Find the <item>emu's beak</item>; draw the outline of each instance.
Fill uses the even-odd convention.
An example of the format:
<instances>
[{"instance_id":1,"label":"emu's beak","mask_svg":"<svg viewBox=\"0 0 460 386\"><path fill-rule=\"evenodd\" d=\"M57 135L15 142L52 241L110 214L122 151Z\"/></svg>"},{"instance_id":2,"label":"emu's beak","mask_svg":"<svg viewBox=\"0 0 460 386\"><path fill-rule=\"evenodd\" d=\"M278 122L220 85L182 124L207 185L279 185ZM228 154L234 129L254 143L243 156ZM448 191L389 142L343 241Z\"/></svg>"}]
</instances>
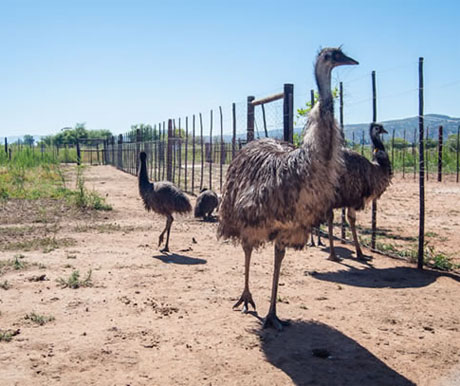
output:
<instances>
[{"instance_id":1,"label":"emu's beak","mask_svg":"<svg viewBox=\"0 0 460 386\"><path fill-rule=\"evenodd\" d=\"M382 126L381 133L384 134L388 134L388 133Z\"/></svg>"},{"instance_id":2,"label":"emu's beak","mask_svg":"<svg viewBox=\"0 0 460 386\"><path fill-rule=\"evenodd\" d=\"M336 57L337 65L358 65L359 63L359 62L349 57L342 53L340 53L340 55L337 59Z\"/></svg>"}]
</instances>

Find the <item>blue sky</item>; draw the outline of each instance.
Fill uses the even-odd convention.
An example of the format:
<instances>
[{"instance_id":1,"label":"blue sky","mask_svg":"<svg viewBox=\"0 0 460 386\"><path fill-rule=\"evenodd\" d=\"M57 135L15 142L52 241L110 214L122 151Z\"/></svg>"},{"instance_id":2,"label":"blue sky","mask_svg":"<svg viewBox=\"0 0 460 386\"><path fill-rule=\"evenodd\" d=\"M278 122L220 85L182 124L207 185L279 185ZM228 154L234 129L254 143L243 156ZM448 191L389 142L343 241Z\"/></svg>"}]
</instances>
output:
<instances>
[{"instance_id":1,"label":"blue sky","mask_svg":"<svg viewBox=\"0 0 460 386\"><path fill-rule=\"evenodd\" d=\"M460 54L459 31L460 2L456 1L358 1L135 1L18 1L0 0L0 45L2 52L0 64L0 136L32 134L43 135L58 132L61 128L85 121L90 129L108 129L115 133L125 132L134 123L156 123L163 120L224 108L226 131L230 129L228 112L233 101L242 112L247 95L262 96L281 91L283 83L294 83L296 107L309 98L309 90L314 87L313 66L315 55L320 47L343 45L345 52L360 62L359 66L339 68L334 74L334 82L343 81L345 93L345 124L371 121L371 70L377 70L378 120L385 120L417 115L418 56L425 57L425 112L460 116ZM279 109L273 108L269 115L276 116Z\"/></svg>"}]
</instances>

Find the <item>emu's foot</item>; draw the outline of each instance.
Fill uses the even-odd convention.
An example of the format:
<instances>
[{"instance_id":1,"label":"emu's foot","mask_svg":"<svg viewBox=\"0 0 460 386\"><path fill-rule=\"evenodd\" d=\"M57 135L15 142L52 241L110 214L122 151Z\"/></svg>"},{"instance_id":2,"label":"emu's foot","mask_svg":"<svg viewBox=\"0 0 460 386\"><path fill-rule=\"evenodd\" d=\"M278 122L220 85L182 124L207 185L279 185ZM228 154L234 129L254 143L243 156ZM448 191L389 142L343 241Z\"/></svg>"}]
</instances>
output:
<instances>
[{"instance_id":1,"label":"emu's foot","mask_svg":"<svg viewBox=\"0 0 460 386\"><path fill-rule=\"evenodd\" d=\"M234 304L232 308L236 308L240 306L243 303L242 313L247 313L248 311L248 304L250 304L256 311L256 306L252 298L252 296L249 290L244 290L239 300Z\"/></svg>"},{"instance_id":2,"label":"emu's foot","mask_svg":"<svg viewBox=\"0 0 460 386\"><path fill-rule=\"evenodd\" d=\"M163 247L165 248L160 249L161 254L162 253L169 252L169 247L167 246Z\"/></svg>"},{"instance_id":3,"label":"emu's foot","mask_svg":"<svg viewBox=\"0 0 460 386\"><path fill-rule=\"evenodd\" d=\"M270 327L270 326L274 328L279 331L282 331L284 326L286 326L290 325L290 321L284 321L280 320L274 312L269 312L266 317L264 321L263 326L264 329Z\"/></svg>"},{"instance_id":4,"label":"emu's foot","mask_svg":"<svg viewBox=\"0 0 460 386\"><path fill-rule=\"evenodd\" d=\"M318 246L325 246L325 244L320 240L318 240Z\"/></svg>"},{"instance_id":5,"label":"emu's foot","mask_svg":"<svg viewBox=\"0 0 460 386\"><path fill-rule=\"evenodd\" d=\"M341 262L342 260L342 259L338 257L334 254L330 254L328 258L326 259L334 262Z\"/></svg>"},{"instance_id":6,"label":"emu's foot","mask_svg":"<svg viewBox=\"0 0 460 386\"><path fill-rule=\"evenodd\" d=\"M308 247L316 247L316 245L313 240L312 242L308 243Z\"/></svg>"}]
</instances>

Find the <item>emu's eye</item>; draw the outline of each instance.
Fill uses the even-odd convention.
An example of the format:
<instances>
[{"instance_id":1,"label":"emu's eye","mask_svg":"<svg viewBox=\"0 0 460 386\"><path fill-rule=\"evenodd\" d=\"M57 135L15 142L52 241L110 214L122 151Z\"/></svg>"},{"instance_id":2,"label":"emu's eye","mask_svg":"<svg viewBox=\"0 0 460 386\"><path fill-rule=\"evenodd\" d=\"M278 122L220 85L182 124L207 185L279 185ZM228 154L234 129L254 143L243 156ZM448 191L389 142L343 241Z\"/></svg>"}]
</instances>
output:
<instances>
[{"instance_id":1,"label":"emu's eye","mask_svg":"<svg viewBox=\"0 0 460 386\"><path fill-rule=\"evenodd\" d=\"M330 53L326 53L325 58L325 59L329 61L330 59L331 61L331 54Z\"/></svg>"}]
</instances>

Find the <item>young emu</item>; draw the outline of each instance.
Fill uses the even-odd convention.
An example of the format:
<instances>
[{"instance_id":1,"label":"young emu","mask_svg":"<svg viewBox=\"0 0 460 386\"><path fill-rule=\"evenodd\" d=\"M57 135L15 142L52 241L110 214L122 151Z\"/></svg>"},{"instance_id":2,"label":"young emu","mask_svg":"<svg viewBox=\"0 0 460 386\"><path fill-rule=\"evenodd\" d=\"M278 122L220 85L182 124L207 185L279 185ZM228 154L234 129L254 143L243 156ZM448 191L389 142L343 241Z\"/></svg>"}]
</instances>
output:
<instances>
[{"instance_id":1,"label":"young emu","mask_svg":"<svg viewBox=\"0 0 460 386\"><path fill-rule=\"evenodd\" d=\"M151 183L149 182L146 163L146 152L140 152L140 167L138 179L139 185L139 192L144 204L146 210L155 212L167 217L166 225L161 235L160 233L158 247L163 243L164 235L167 231L166 243L161 252L169 252L169 241L171 226L174 219L172 215L174 213L180 214L190 212L192 208L189 200L181 190L169 181L163 181Z\"/></svg>"},{"instance_id":2,"label":"young emu","mask_svg":"<svg viewBox=\"0 0 460 386\"><path fill-rule=\"evenodd\" d=\"M343 54L340 48L325 48L318 54L315 67L315 75L319 92L319 101L310 113L302 145L297 149L289 143L268 139L253 141L240 150L228 169L220 210L218 237L240 241L245 254L245 285L241 297L234 307L244 304L243 311L247 311L248 304L256 307L249 289L249 269L252 250L270 241L274 242L275 259L270 308L263 327L272 326L281 331L283 324L276 315L276 305L279 276L282 261L287 247L301 249L306 244L309 232L325 215L334 200L334 192L343 167L340 131L334 119L331 86L331 72L336 66L359 63Z\"/></svg>"},{"instance_id":3,"label":"young emu","mask_svg":"<svg viewBox=\"0 0 460 386\"><path fill-rule=\"evenodd\" d=\"M381 124L372 123L370 126L370 136L373 146L373 162L368 161L365 157L349 149L344 149L345 169L336 191L336 199L328 215L330 250L329 260L337 261L339 260L335 254L333 242L333 208L347 207L347 216L351 229L358 259L364 259L358 240L355 226L356 218L356 211L363 210L367 203L380 197L389 185L391 181L392 174L391 165L388 155L382 142L379 135L387 132Z\"/></svg>"},{"instance_id":4,"label":"young emu","mask_svg":"<svg viewBox=\"0 0 460 386\"><path fill-rule=\"evenodd\" d=\"M203 220L209 220L213 211L217 208L219 200L217 194L213 191L209 189L203 188L197 198L194 213L195 218L203 217Z\"/></svg>"}]
</instances>

